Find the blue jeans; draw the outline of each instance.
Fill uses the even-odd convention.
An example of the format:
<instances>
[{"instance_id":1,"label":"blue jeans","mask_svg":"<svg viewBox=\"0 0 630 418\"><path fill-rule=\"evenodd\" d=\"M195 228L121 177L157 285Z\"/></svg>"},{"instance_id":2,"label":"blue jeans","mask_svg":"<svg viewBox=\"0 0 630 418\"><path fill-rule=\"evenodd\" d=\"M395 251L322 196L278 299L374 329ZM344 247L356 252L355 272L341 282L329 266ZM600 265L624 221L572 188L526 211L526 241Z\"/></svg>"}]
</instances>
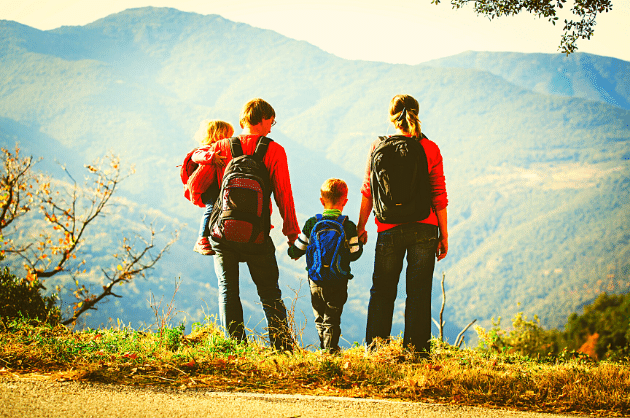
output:
<instances>
[{"instance_id":1,"label":"blue jeans","mask_svg":"<svg viewBox=\"0 0 630 418\"><path fill-rule=\"evenodd\" d=\"M271 345L281 351L290 350L293 342L288 330L286 309L282 299L279 284L279 272L275 255L275 248L271 238L267 237L263 250L255 254L244 251L245 247L238 244L211 241L213 249L217 252L214 256L214 263L219 289L219 309L220 319L227 337L231 337L240 342L246 341L246 336L243 315L243 310L239 293L239 262L246 262L251 276L257 290L267 322L267 329Z\"/></svg>"},{"instance_id":2,"label":"blue jeans","mask_svg":"<svg viewBox=\"0 0 630 418\"><path fill-rule=\"evenodd\" d=\"M369 346L376 337L386 339L390 337L395 300L397 295L397 288L405 254L407 258L405 320L403 343L405 347L411 346L418 351L430 352L431 326L431 297L433 273L435 262L438 235L436 226L418 223L407 223L379 233L376 245L373 279L373 285L370 292L366 333L366 342Z\"/></svg>"},{"instance_id":3,"label":"blue jeans","mask_svg":"<svg viewBox=\"0 0 630 418\"><path fill-rule=\"evenodd\" d=\"M209 226L210 216L212 212L213 206L218 196L219 190L218 184L214 183L201 196L201 200L205 205L205 210L200 223L199 238L204 237L209 237L210 235Z\"/></svg>"},{"instance_id":4,"label":"blue jeans","mask_svg":"<svg viewBox=\"0 0 630 418\"><path fill-rule=\"evenodd\" d=\"M205 203L206 206L201 220L199 232L199 238L204 237L209 237L210 235L209 226L210 216L212 212L214 202Z\"/></svg>"}]
</instances>

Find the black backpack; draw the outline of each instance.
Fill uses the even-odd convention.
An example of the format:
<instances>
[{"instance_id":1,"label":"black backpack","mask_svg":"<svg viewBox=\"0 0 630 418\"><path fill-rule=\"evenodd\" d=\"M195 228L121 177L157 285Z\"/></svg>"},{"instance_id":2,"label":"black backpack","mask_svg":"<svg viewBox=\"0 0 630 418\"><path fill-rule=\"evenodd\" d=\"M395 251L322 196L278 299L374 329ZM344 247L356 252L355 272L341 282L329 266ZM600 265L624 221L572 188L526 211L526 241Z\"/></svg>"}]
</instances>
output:
<instances>
[{"instance_id":1,"label":"black backpack","mask_svg":"<svg viewBox=\"0 0 630 418\"><path fill-rule=\"evenodd\" d=\"M427 156L418 138L399 135L388 137L378 137L381 141L372 152L371 159L371 189L374 213L378 220L383 223L397 224L423 220L429 216L432 202L429 178ZM427 138L423 134L422 139Z\"/></svg>"},{"instance_id":2,"label":"black backpack","mask_svg":"<svg viewBox=\"0 0 630 418\"><path fill-rule=\"evenodd\" d=\"M213 208L210 220L210 229L212 238L216 240L255 245L264 243L270 231L270 198L271 192L269 172L262 160L267 151L271 139L261 136L258 141L253 155L244 155L239 137L230 138L232 158L226 167L219 194Z\"/></svg>"}]
</instances>

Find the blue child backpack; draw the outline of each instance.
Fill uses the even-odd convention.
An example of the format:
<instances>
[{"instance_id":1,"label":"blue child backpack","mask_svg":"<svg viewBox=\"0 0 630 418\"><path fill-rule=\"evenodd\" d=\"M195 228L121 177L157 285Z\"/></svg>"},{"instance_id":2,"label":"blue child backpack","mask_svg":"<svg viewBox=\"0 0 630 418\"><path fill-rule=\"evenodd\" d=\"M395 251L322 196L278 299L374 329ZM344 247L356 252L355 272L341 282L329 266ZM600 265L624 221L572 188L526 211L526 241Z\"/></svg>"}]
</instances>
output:
<instances>
[{"instance_id":1,"label":"blue child backpack","mask_svg":"<svg viewBox=\"0 0 630 418\"><path fill-rule=\"evenodd\" d=\"M309 274L309 278L318 284L323 284L339 280L351 278L350 272L342 270L341 261L343 255L349 253L349 248L343 225L348 216L341 215L336 219L323 219L323 215L319 214L315 216L317 221L312 230L310 236L309 243L306 249L306 260Z\"/></svg>"}]
</instances>

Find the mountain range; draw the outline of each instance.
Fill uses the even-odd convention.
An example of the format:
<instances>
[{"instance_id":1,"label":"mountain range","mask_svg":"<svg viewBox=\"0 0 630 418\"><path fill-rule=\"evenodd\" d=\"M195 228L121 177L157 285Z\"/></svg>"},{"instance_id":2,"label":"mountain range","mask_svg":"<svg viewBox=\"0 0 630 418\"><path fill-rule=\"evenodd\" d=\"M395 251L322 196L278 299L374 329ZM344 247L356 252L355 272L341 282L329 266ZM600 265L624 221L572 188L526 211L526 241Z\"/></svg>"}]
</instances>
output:
<instances>
[{"instance_id":1,"label":"mountain range","mask_svg":"<svg viewBox=\"0 0 630 418\"><path fill-rule=\"evenodd\" d=\"M25 153L44 157L38 168L63 177L57 162L78 174L84 165L112 150L137 172L122 184L119 195L126 203L101 220L84 250L95 265L108 262L109 248L125 227L132 231L146 214L169 230L180 229L182 237L153 272L124 289L122 298L104 304L84 322L96 327L114 317L137 326L155 320L147 299L153 294L170 298L177 277L182 283L174 302L188 323L218 313L216 280L211 259L191 252L201 211L184 199L177 166L194 145L193 136L203 118L224 119L238 128L239 108L252 97L262 97L275 107L277 124L269 136L286 147L299 222L320 211L319 186L328 177L343 177L351 187L346 213L356 221L360 199L359 193L370 143L378 136L394 132L387 118L389 99L402 92L418 98L423 132L439 146L443 154L449 201L449 256L436 265L432 309L437 318L442 297L438 284L443 272L446 278L446 336L450 341L473 318L487 328L495 317L510 317L521 310L530 317L537 314L544 327L561 327L569 316L603 292L630 291L630 175L630 63L612 58L580 53L570 55L469 52L413 66L341 59L305 42L212 15L205 16L166 8L130 9L86 25L42 31L10 21L0 21L0 142L5 148L19 142ZM344 345L363 340L376 234L371 220L363 257L354 264L349 299L342 318ZM304 341L315 342L304 262L288 259L285 241L276 228L273 234L281 271L281 284L288 306L294 304L296 321L304 325ZM261 327L262 310L245 268L241 292L251 328ZM400 282L393 334L403 328L404 280ZM60 285L69 278L55 278Z\"/></svg>"}]
</instances>

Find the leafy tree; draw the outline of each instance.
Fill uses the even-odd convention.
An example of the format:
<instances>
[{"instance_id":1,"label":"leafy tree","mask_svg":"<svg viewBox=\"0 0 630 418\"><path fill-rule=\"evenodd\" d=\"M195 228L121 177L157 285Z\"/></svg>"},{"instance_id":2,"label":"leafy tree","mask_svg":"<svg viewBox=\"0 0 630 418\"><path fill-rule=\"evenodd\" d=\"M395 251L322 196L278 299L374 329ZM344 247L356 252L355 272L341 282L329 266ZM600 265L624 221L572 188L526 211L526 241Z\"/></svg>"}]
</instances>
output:
<instances>
[{"instance_id":1,"label":"leafy tree","mask_svg":"<svg viewBox=\"0 0 630 418\"><path fill-rule=\"evenodd\" d=\"M0 233L18 219L30 211L33 200L33 184L37 182L37 177L33 175L31 169L34 163L32 157L22 158L19 157L20 148L16 145L14 154L3 148L1 149L4 168L3 176L0 179Z\"/></svg>"},{"instance_id":2,"label":"leafy tree","mask_svg":"<svg viewBox=\"0 0 630 418\"><path fill-rule=\"evenodd\" d=\"M71 182L55 181L47 176L32 171L33 161L31 157L21 158L17 145L14 153L2 148L1 156L5 169L0 178L0 232L4 235L2 253L22 260L26 273L26 280L41 290L46 279L63 272L71 277L75 285L73 294L77 301L73 303L73 312L71 316L63 320L63 324L74 323L84 312L97 309L96 305L109 296L122 297L114 292L114 287L131 281L155 265L177 238L177 233L160 249L155 248L156 231L152 225L147 225L149 238L138 235L133 239L123 236L118 252L112 256L112 264L107 268L100 267L104 285L95 294L82 282L86 261L78 261L76 256L89 235L88 230L99 218L104 216L119 183L133 173L133 169L122 175L119 158L111 154L87 167L86 183L79 185L66 170ZM8 228L19 218L30 212L35 205L39 208L41 227L32 228L37 219L31 220L31 234L25 237L17 227Z\"/></svg>"},{"instance_id":3,"label":"leafy tree","mask_svg":"<svg viewBox=\"0 0 630 418\"><path fill-rule=\"evenodd\" d=\"M451 0L452 8L459 9L472 1L475 13L485 16L491 20L503 16L513 16L525 11L541 18L545 18L554 25L559 19L556 15L559 10L563 8L568 0ZM597 15L612 10L612 0L574 0L571 10L574 17L570 20L565 18L562 38L558 49L567 55L578 50L576 43L578 39L589 39L593 35ZM441 0L432 0L432 4L439 4Z\"/></svg>"}]
</instances>

